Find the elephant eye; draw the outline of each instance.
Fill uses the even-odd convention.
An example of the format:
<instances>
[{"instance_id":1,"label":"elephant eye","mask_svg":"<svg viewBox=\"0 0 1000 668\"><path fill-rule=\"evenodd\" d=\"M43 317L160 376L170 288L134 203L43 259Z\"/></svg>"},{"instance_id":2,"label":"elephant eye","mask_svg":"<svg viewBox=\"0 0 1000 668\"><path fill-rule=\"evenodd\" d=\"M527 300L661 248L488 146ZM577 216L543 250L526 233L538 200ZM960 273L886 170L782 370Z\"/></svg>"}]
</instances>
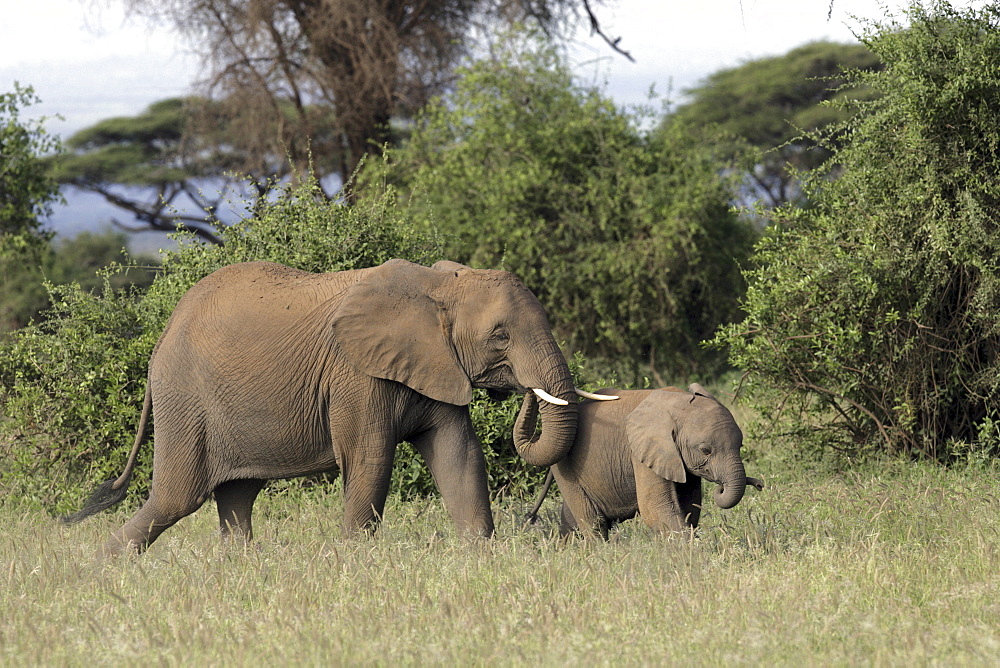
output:
<instances>
[{"instance_id":1,"label":"elephant eye","mask_svg":"<svg viewBox=\"0 0 1000 668\"><path fill-rule=\"evenodd\" d=\"M498 327L490 334L490 342L496 347L505 347L510 338L509 332L504 327Z\"/></svg>"},{"instance_id":2,"label":"elephant eye","mask_svg":"<svg viewBox=\"0 0 1000 668\"><path fill-rule=\"evenodd\" d=\"M712 449L710 445L706 444L699 445L699 451L703 454L707 456L711 455Z\"/></svg>"}]
</instances>

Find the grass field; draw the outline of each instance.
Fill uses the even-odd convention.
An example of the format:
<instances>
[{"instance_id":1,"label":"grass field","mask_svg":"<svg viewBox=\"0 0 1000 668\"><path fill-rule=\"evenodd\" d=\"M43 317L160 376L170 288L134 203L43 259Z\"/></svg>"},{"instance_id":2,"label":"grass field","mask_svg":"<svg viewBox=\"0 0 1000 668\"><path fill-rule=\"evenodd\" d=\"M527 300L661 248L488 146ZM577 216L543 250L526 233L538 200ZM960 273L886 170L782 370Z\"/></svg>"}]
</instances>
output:
<instances>
[{"instance_id":1,"label":"grass field","mask_svg":"<svg viewBox=\"0 0 1000 668\"><path fill-rule=\"evenodd\" d=\"M257 540L249 549L221 544L211 503L167 533L143 557L96 564L92 554L126 514L105 514L73 527L62 527L47 516L5 500L0 519L0 665L108 665L113 663L178 665L359 664L629 665L650 664L994 664L1000 655L1000 485L996 471L898 464L848 475L795 472L759 462L750 469L765 476L769 487L728 512L709 507L698 539L656 539L635 520L622 525L608 544L560 543L553 536L556 506L549 501L540 527L521 529L521 504L496 507L499 534L493 541L471 542L455 537L439 502L391 503L378 537L347 542L339 537L340 501L336 486L310 497L294 491L262 496L257 505Z\"/></svg>"}]
</instances>

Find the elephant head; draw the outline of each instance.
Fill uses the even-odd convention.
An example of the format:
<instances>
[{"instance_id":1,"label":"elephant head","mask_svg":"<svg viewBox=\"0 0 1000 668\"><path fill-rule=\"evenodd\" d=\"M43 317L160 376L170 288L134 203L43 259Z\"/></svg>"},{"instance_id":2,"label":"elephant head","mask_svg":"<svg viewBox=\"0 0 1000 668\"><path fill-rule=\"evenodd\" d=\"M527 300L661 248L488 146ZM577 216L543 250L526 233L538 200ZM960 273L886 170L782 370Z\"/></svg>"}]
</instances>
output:
<instances>
[{"instance_id":1,"label":"elephant head","mask_svg":"<svg viewBox=\"0 0 1000 668\"><path fill-rule=\"evenodd\" d=\"M713 495L716 504L723 509L733 508L742 499L747 484L760 485L756 479L747 479L740 453L743 435L729 410L720 403L698 384L691 384L688 389L690 394L667 390L652 391L626 418L626 434L634 457L665 479L680 483L686 482L688 471L719 485Z\"/></svg>"},{"instance_id":2,"label":"elephant head","mask_svg":"<svg viewBox=\"0 0 1000 668\"><path fill-rule=\"evenodd\" d=\"M545 400L543 419L545 438L523 454L530 463L547 466L561 459L572 445L578 423L572 378L540 302L514 275L504 271L474 269L452 262L441 262L429 268L401 260L393 260L373 269L347 290L333 317L334 335L341 350L358 370L375 377L397 381L432 399L456 405L466 405L471 401L473 387L505 392L534 392Z\"/></svg>"}]
</instances>

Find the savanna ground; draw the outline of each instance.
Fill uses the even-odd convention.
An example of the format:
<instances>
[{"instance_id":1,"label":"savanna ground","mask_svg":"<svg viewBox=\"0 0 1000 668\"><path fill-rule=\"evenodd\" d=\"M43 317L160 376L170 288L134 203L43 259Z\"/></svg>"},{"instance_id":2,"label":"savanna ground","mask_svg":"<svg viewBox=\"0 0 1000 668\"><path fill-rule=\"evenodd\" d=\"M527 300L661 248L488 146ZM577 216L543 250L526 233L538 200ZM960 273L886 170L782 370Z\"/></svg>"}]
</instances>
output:
<instances>
[{"instance_id":1,"label":"savanna ground","mask_svg":"<svg viewBox=\"0 0 1000 668\"><path fill-rule=\"evenodd\" d=\"M0 516L0 665L162 664L167 665L435 665L840 664L992 664L1000 655L1000 481L991 466L944 469L931 465L897 463L841 474L764 458L750 463L749 474L765 476L768 486L761 494L752 489L734 510L721 511L709 505L697 539L656 539L637 520L621 525L608 544L561 543L553 537L557 506L549 499L538 527L521 528L527 502L497 505L498 535L493 541L472 542L456 537L439 501L391 502L377 538L346 541L340 537L341 504L338 485L308 492L288 486L257 501L256 540L249 549L220 542L212 502L168 532L142 557L95 564L93 553L128 512L108 513L73 527L62 527L46 514L5 502Z\"/></svg>"}]
</instances>

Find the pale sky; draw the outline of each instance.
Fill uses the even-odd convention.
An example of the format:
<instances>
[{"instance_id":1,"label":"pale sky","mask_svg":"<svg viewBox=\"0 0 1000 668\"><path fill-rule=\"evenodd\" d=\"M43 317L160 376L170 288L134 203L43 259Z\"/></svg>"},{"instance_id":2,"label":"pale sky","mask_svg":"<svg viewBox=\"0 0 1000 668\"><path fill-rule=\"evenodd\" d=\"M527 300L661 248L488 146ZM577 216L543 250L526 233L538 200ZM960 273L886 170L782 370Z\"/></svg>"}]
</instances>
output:
<instances>
[{"instance_id":1,"label":"pale sky","mask_svg":"<svg viewBox=\"0 0 1000 668\"><path fill-rule=\"evenodd\" d=\"M124 17L120 0L19 0L7 3L0 21L0 92L12 91L14 81L32 85L43 101L26 112L29 116L62 114L64 121L49 120L48 130L65 135L108 117L137 114L151 102L186 93L199 73L199 61L184 43L164 27L154 28ZM852 28L859 26L850 16L881 18L887 7L896 10L905 3L879 0L834 0L832 16L827 18L831 0L616 0L596 8L608 35L622 38L621 44L638 62L630 63L583 30L572 55L578 74L585 83L607 84L607 92L621 104L642 103L652 85L662 95L672 89L674 98L712 72L763 56L779 55L799 45L820 39L853 42Z\"/></svg>"}]
</instances>

